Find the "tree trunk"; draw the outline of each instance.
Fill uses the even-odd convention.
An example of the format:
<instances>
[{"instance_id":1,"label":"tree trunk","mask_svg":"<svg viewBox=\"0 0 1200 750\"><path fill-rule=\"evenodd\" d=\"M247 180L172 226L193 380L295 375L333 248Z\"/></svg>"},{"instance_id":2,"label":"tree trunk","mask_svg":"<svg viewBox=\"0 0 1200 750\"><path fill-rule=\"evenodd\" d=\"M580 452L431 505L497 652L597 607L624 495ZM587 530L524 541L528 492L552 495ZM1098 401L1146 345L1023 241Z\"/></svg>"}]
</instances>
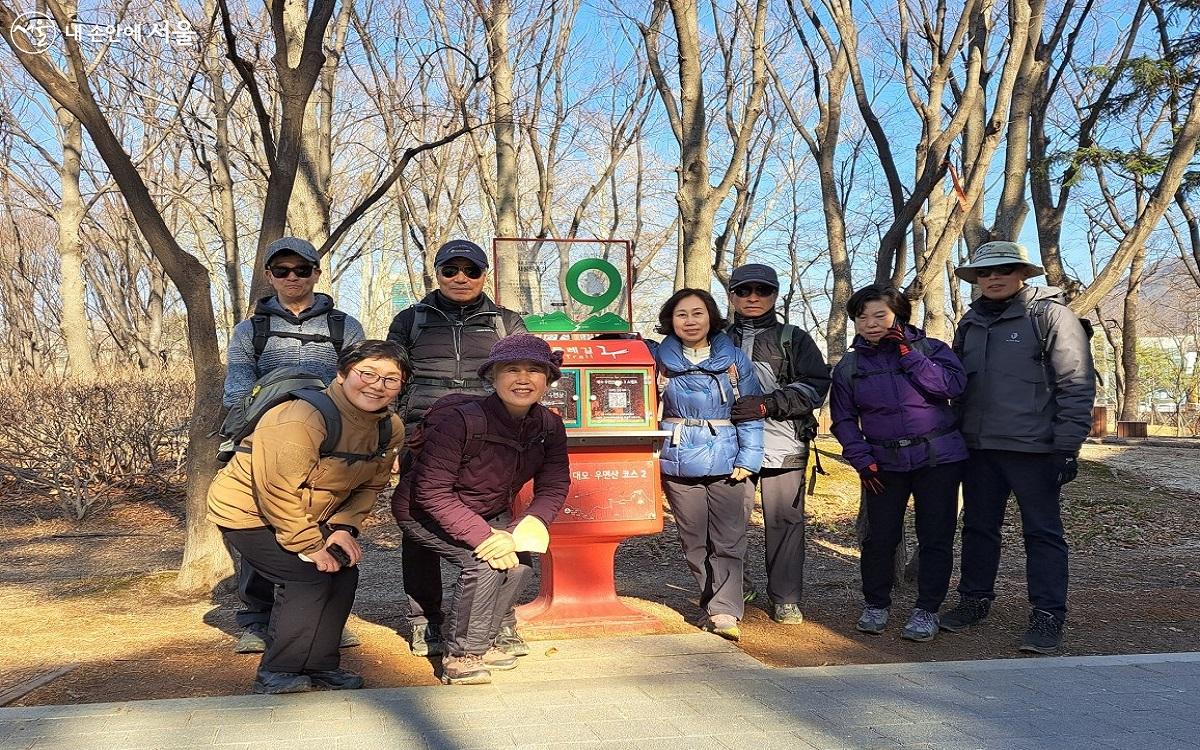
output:
<instances>
[{"instance_id":1,"label":"tree trunk","mask_svg":"<svg viewBox=\"0 0 1200 750\"><path fill-rule=\"evenodd\" d=\"M55 217L58 229L58 248L60 261L61 327L66 345L71 373L79 378L92 379L97 375L93 358L89 319L86 308L86 290L83 267L83 248L81 236L81 226L86 212L80 189L81 156L83 144L82 127L78 120L63 107L57 105L55 109L62 139L63 155L60 169L61 187L61 202Z\"/></svg>"},{"instance_id":2,"label":"tree trunk","mask_svg":"<svg viewBox=\"0 0 1200 750\"><path fill-rule=\"evenodd\" d=\"M491 103L490 110L495 148L496 205L496 237L516 237L519 233L517 205L518 168L516 154L516 132L513 111L513 74L509 46L509 25L512 11L511 0L494 0L489 11L481 6L479 11L485 27L491 82ZM515 300L524 299L526 295L521 288L517 247L515 243L506 245L495 269L497 285Z\"/></svg>"},{"instance_id":3,"label":"tree trunk","mask_svg":"<svg viewBox=\"0 0 1200 750\"><path fill-rule=\"evenodd\" d=\"M1144 244L1135 251L1129 273L1127 290L1124 299L1122 334L1122 355L1124 395L1120 412L1119 421L1136 421L1139 415L1140 393L1140 385L1139 365L1137 353L1139 319L1138 302L1145 264L1146 250Z\"/></svg>"}]
</instances>

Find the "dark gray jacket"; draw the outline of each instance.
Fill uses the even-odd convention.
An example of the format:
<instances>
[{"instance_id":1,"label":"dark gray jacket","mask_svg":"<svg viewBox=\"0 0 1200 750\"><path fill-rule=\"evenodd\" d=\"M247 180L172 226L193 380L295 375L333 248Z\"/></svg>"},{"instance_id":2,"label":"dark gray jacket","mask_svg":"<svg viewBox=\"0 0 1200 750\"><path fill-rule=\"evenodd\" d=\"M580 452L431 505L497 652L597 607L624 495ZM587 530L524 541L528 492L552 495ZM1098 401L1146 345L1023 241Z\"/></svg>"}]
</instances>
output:
<instances>
[{"instance_id":1,"label":"dark gray jacket","mask_svg":"<svg viewBox=\"0 0 1200 750\"><path fill-rule=\"evenodd\" d=\"M966 392L956 401L961 417L961 430L969 448L1041 453L1056 451L1077 452L1089 433L1095 392L1095 374L1089 339L1077 316L1065 306L1065 295L1057 287L1023 287L1005 309L995 318L982 314L980 300L975 302L956 328L953 349L962 361L968 377ZM1054 299L1055 303L1048 306L1045 356L1028 309L1038 299Z\"/></svg>"}]
</instances>

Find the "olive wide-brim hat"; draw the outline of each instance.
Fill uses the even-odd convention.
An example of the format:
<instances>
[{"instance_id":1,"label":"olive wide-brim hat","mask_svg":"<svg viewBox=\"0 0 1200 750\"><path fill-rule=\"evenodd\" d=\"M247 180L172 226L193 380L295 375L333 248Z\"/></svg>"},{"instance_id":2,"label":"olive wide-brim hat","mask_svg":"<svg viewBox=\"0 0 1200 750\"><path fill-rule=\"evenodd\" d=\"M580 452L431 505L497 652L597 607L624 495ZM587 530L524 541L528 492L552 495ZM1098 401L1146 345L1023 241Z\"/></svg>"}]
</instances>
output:
<instances>
[{"instance_id":1,"label":"olive wide-brim hat","mask_svg":"<svg viewBox=\"0 0 1200 750\"><path fill-rule=\"evenodd\" d=\"M992 241L978 246L972 256L971 262L955 269L955 275L961 279L973 284L978 281L978 269L986 267L1009 265L1022 265L1026 267L1025 278L1031 278L1044 274L1044 268L1030 262L1027 249L1022 244L1006 241Z\"/></svg>"}]
</instances>

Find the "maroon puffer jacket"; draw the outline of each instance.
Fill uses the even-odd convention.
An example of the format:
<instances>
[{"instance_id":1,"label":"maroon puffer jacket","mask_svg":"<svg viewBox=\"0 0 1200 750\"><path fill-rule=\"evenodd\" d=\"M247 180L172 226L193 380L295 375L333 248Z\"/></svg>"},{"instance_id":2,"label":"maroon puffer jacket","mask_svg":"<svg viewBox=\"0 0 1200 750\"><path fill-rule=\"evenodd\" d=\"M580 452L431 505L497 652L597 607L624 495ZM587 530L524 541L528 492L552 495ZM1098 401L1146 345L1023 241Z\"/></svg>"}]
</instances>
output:
<instances>
[{"instance_id":1,"label":"maroon puffer jacket","mask_svg":"<svg viewBox=\"0 0 1200 750\"><path fill-rule=\"evenodd\" d=\"M397 521L410 520L439 527L451 537L473 548L484 541L493 532L487 521L509 510L516 494L527 481L534 479L534 499L523 515L512 519L510 530L526 515L533 515L549 527L565 503L570 483L566 433L561 419L537 403L522 420L512 419L499 397L494 394L479 401L486 418L486 433L505 442L482 441L475 456L463 463L467 424L456 408L431 409L422 427L425 442L402 477L392 497L392 510ZM512 442L530 446L518 451Z\"/></svg>"}]
</instances>

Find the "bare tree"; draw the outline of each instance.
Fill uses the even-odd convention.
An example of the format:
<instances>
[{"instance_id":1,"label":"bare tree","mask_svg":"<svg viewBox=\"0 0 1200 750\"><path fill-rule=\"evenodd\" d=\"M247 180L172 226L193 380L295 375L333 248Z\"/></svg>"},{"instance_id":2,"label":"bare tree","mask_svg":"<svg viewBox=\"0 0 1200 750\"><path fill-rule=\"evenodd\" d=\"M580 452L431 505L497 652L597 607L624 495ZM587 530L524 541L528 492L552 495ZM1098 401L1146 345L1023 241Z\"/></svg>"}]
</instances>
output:
<instances>
[{"instance_id":1,"label":"bare tree","mask_svg":"<svg viewBox=\"0 0 1200 750\"><path fill-rule=\"evenodd\" d=\"M731 29L730 49L740 49L749 57L749 79L742 92L737 89L745 76L733 59L723 58L723 120L730 142L730 157L716 186L712 184L708 101L705 94L702 46L697 3L687 0L654 0L649 24L639 23L655 84L680 150L680 185L677 197L683 241L682 250L683 280L688 287L708 288L712 277L711 265L713 232L717 209L724 202L741 173L763 102L768 81L765 39L768 3L764 0L756 0L752 7L746 2L735 2L728 24L714 4L715 23ZM662 44L664 23L670 14L675 30L678 89L668 81Z\"/></svg>"}]
</instances>

